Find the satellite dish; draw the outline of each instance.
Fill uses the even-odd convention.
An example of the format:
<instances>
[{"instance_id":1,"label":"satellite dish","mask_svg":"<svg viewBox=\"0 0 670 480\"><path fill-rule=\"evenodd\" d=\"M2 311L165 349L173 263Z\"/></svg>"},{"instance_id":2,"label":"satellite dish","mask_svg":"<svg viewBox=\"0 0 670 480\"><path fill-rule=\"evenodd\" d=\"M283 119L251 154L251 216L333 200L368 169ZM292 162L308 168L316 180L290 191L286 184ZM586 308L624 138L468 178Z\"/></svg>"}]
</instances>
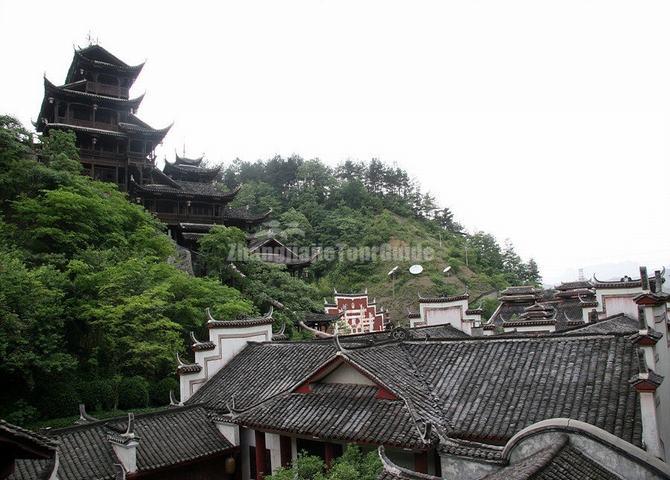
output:
<instances>
[{"instance_id":1,"label":"satellite dish","mask_svg":"<svg viewBox=\"0 0 670 480\"><path fill-rule=\"evenodd\" d=\"M450 271L452 267L451 266L447 266L443 271L444 274L445 272L445 274L449 272Z\"/></svg>"},{"instance_id":2,"label":"satellite dish","mask_svg":"<svg viewBox=\"0 0 670 480\"><path fill-rule=\"evenodd\" d=\"M414 264L409 268L409 272L414 275L417 275L423 272L423 266L419 264Z\"/></svg>"},{"instance_id":3,"label":"satellite dish","mask_svg":"<svg viewBox=\"0 0 670 480\"><path fill-rule=\"evenodd\" d=\"M399 267L400 266L396 266L391 270L389 271L387 275L390 276L396 273Z\"/></svg>"}]
</instances>

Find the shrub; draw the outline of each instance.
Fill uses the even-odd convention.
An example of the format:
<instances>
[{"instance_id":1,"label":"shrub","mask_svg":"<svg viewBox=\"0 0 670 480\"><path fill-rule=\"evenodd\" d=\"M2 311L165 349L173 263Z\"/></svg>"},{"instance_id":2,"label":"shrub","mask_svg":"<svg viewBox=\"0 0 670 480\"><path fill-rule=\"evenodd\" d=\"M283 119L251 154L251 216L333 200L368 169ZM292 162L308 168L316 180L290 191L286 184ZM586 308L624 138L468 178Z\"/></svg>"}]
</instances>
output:
<instances>
[{"instance_id":1,"label":"shrub","mask_svg":"<svg viewBox=\"0 0 670 480\"><path fill-rule=\"evenodd\" d=\"M78 411L79 397L75 387L72 383L54 383L41 390L37 397L38 407L42 416L46 418L55 418L76 415Z\"/></svg>"},{"instance_id":2,"label":"shrub","mask_svg":"<svg viewBox=\"0 0 670 480\"><path fill-rule=\"evenodd\" d=\"M2 414L2 417L8 422L17 425L25 427L38 418L38 410L23 400L18 400L12 405L7 413Z\"/></svg>"},{"instance_id":3,"label":"shrub","mask_svg":"<svg viewBox=\"0 0 670 480\"><path fill-rule=\"evenodd\" d=\"M105 410L109 410L114 408L116 397L112 380L102 379L83 382L79 385L79 394L81 401L86 407L88 411Z\"/></svg>"},{"instance_id":4,"label":"shrub","mask_svg":"<svg viewBox=\"0 0 670 480\"><path fill-rule=\"evenodd\" d=\"M148 383L143 377L137 376L122 379L119 386L118 405L120 409L143 408L148 407L149 395L149 388Z\"/></svg>"},{"instance_id":5,"label":"shrub","mask_svg":"<svg viewBox=\"0 0 670 480\"><path fill-rule=\"evenodd\" d=\"M174 378L168 377L152 384L150 388L150 401L152 406L163 406L169 403L169 392L172 390L178 398L179 394L179 382Z\"/></svg>"}]
</instances>

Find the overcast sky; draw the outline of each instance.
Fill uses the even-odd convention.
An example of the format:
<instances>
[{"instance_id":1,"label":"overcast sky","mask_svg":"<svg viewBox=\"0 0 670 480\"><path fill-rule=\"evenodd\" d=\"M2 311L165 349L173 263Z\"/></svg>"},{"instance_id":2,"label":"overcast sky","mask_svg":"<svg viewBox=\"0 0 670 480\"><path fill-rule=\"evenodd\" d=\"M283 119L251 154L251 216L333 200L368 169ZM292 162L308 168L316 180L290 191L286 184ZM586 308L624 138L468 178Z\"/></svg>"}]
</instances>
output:
<instances>
[{"instance_id":1,"label":"overcast sky","mask_svg":"<svg viewBox=\"0 0 670 480\"><path fill-rule=\"evenodd\" d=\"M535 257L548 283L570 279L570 269L613 263L660 265L670 263L669 181L670 89L670 1L553 1L474 0L454 2L328 1L143 2L41 2L0 0L0 38L3 48L0 82L0 111L12 113L27 123L36 117L43 94L42 73L55 83L62 83L71 60L73 44L85 46L88 31L106 48L131 65L148 60L132 94L147 93L138 115L157 128L176 122L158 153L172 158L175 147L193 155L204 152L212 163L228 163L236 157L246 160L298 154L334 165L348 158L367 160L374 157L403 166L445 206L450 207L469 231L486 230L502 240L509 237L524 258Z\"/></svg>"}]
</instances>

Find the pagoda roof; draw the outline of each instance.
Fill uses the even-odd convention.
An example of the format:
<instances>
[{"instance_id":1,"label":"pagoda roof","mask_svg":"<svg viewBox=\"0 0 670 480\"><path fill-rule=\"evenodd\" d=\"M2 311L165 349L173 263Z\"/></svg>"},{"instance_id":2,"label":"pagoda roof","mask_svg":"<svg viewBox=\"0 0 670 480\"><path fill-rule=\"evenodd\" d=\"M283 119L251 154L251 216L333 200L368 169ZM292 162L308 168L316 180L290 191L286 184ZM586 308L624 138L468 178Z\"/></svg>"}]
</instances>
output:
<instances>
[{"instance_id":1,"label":"pagoda roof","mask_svg":"<svg viewBox=\"0 0 670 480\"><path fill-rule=\"evenodd\" d=\"M166 194L186 198L205 197L219 201L224 200L232 200L242 186L239 186L232 190L227 192L223 192L217 189L217 184L211 183L194 182L178 180L172 180L172 184L155 183L151 184L140 185L131 180L135 189L141 192L160 194Z\"/></svg>"},{"instance_id":2,"label":"pagoda roof","mask_svg":"<svg viewBox=\"0 0 670 480\"><path fill-rule=\"evenodd\" d=\"M77 69L83 67L100 69L116 73L122 73L127 74L132 81L138 76L144 66L144 62L140 64L132 66L124 62L99 45L91 45L84 48L75 48L73 60L66 77L66 82L72 82L75 78Z\"/></svg>"},{"instance_id":3,"label":"pagoda roof","mask_svg":"<svg viewBox=\"0 0 670 480\"><path fill-rule=\"evenodd\" d=\"M263 213L255 213L250 210L248 206L246 207L238 208L228 207L224 209L223 216L224 220L232 220L239 219L249 223L256 223L264 220L271 214L272 210L271 208ZM236 191L239 191L240 186L238 186Z\"/></svg>"},{"instance_id":4,"label":"pagoda roof","mask_svg":"<svg viewBox=\"0 0 670 480\"><path fill-rule=\"evenodd\" d=\"M128 137L127 133L111 130L101 129L70 124L45 121L36 125L38 131L46 131L52 128L60 130L70 130L88 133L94 135L103 135L124 138Z\"/></svg>"},{"instance_id":5,"label":"pagoda roof","mask_svg":"<svg viewBox=\"0 0 670 480\"><path fill-rule=\"evenodd\" d=\"M150 127L144 122L139 123L119 122L118 125L120 130L128 133L156 137L159 141L165 136L172 127L173 123L161 129L157 129Z\"/></svg>"},{"instance_id":6,"label":"pagoda roof","mask_svg":"<svg viewBox=\"0 0 670 480\"><path fill-rule=\"evenodd\" d=\"M184 156L180 156L179 154L175 152L175 160L174 164L179 165L201 166L200 165L204 158L204 155L196 158L189 158Z\"/></svg>"},{"instance_id":7,"label":"pagoda roof","mask_svg":"<svg viewBox=\"0 0 670 480\"><path fill-rule=\"evenodd\" d=\"M180 163L176 161L173 163L166 161L163 170L164 173L171 176L186 177L208 180L214 180L218 175L221 170L221 166L217 166L212 168L203 167L198 164L192 164Z\"/></svg>"},{"instance_id":8,"label":"pagoda roof","mask_svg":"<svg viewBox=\"0 0 670 480\"><path fill-rule=\"evenodd\" d=\"M109 96L77 90L72 88L85 84L86 80L79 81L59 86L55 85L45 75L44 79L45 95L45 100L48 99L49 94L56 94L63 96L80 99L93 100L98 103L105 105L122 106L129 108L138 108L144 98L145 94L129 99Z\"/></svg>"}]
</instances>

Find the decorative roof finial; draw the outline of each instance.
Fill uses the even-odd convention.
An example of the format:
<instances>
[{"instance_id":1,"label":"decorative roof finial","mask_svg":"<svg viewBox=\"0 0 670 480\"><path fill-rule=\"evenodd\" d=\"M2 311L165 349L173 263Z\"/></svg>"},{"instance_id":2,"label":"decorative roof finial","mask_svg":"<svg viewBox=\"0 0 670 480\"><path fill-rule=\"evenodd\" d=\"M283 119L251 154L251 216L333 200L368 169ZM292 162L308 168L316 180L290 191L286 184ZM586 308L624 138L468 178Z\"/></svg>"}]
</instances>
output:
<instances>
[{"instance_id":1,"label":"decorative roof finial","mask_svg":"<svg viewBox=\"0 0 670 480\"><path fill-rule=\"evenodd\" d=\"M233 417L237 416L240 412L236 409L235 400L235 394L233 394L228 401L226 401L225 405L229 412Z\"/></svg>"},{"instance_id":2,"label":"decorative roof finial","mask_svg":"<svg viewBox=\"0 0 670 480\"><path fill-rule=\"evenodd\" d=\"M316 329L312 328L307 325L301 320L298 323L300 327L307 331L311 332L313 334L318 338L331 338L334 336L325 332L322 332Z\"/></svg>"},{"instance_id":3,"label":"decorative roof finial","mask_svg":"<svg viewBox=\"0 0 670 480\"><path fill-rule=\"evenodd\" d=\"M85 408L85 404L81 403L83 404L79 404L79 411L80 415L79 419L74 423L77 424L86 424L86 423L98 421L98 419L92 416L87 413Z\"/></svg>"},{"instance_id":4,"label":"decorative roof finial","mask_svg":"<svg viewBox=\"0 0 670 480\"><path fill-rule=\"evenodd\" d=\"M188 365L182 361L178 352L176 355L176 358L178 362L179 367L182 367Z\"/></svg>"},{"instance_id":5,"label":"decorative roof finial","mask_svg":"<svg viewBox=\"0 0 670 480\"><path fill-rule=\"evenodd\" d=\"M126 432L122 435L125 437L133 438L135 437L134 428L134 413L130 412L128 414L128 422Z\"/></svg>"},{"instance_id":6,"label":"decorative roof finial","mask_svg":"<svg viewBox=\"0 0 670 480\"><path fill-rule=\"evenodd\" d=\"M347 351L342 345L340 342L339 338L339 334L336 329L336 332L334 338L335 344L338 351L338 353L340 353L345 354ZM336 327L337 329L337 324Z\"/></svg>"},{"instance_id":7,"label":"decorative roof finial","mask_svg":"<svg viewBox=\"0 0 670 480\"><path fill-rule=\"evenodd\" d=\"M419 427L419 432L421 436L422 441L427 444L430 443L430 439L432 431L432 425L430 422L424 421L422 422L423 426Z\"/></svg>"},{"instance_id":8,"label":"decorative roof finial","mask_svg":"<svg viewBox=\"0 0 670 480\"><path fill-rule=\"evenodd\" d=\"M283 335L285 331L286 325L285 319L283 322L282 320L282 325L279 331L273 335Z\"/></svg>"},{"instance_id":9,"label":"decorative roof finial","mask_svg":"<svg viewBox=\"0 0 670 480\"><path fill-rule=\"evenodd\" d=\"M213 318L212 314L211 316L211 311L209 307L207 307L206 310L206 314L208 319L208 323L216 322L217 320Z\"/></svg>"},{"instance_id":10,"label":"decorative roof finial","mask_svg":"<svg viewBox=\"0 0 670 480\"><path fill-rule=\"evenodd\" d=\"M170 406L174 407L183 405L182 404L182 403L177 401L175 397L174 392L172 389L170 389L169 394Z\"/></svg>"}]
</instances>

